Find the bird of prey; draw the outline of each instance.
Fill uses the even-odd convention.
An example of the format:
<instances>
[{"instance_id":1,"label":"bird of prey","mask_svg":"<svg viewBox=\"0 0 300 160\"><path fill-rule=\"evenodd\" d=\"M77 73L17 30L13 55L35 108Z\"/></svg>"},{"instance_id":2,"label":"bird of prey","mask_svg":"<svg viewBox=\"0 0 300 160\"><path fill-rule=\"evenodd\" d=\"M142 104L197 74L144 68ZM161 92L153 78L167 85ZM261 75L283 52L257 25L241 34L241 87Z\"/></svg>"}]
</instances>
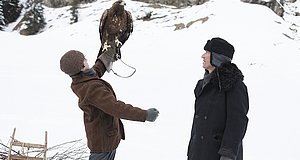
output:
<instances>
[{"instance_id":1,"label":"bird of prey","mask_svg":"<svg viewBox=\"0 0 300 160\"><path fill-rule=\"evenodd\" d=\"M101 48L99 52L100 54L107 51L112 52L115 54L115 60L117 60L121 58L121 53L120 48L122 47L129 37L133 30L133 20L130 12L125 10L124 7L127 4L122 0L116 0L110 8L105 10L102 15L100 21L99 29L101 44Z\"/></svg>"}]
</instances>

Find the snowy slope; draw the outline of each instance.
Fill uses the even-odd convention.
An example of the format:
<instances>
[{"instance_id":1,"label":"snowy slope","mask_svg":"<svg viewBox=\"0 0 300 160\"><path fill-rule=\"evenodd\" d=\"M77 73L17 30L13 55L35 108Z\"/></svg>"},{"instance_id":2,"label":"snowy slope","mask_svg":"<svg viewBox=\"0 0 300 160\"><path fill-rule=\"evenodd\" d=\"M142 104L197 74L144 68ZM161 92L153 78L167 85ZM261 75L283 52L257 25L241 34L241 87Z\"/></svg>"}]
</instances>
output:
<instances>
[{"instance_id":1,"label":"snowy slope","mask_svg":"<svg viewBox=\"0 0 300 160\"><path fill-rule=\"evenodd\" d=\"M135 67L138 71L130 78L126 79L120 78L111 73L106 74L103 78L111 83L119 99L123 101L145 109L155 107L159 109L160 115L155 123L143 123L124 120L126 140L122 141L117 151L116 160L136 160L140 159L147 160L153 159L178 160L186 159L186 153L192 123L194 99L193 90L198 80L203 77L202 61L201 57L206 40L216 36L223 37L235 46L236 50L233 62L237 64L244 73L250 99L249 124L244 143L244 160L256 160L260 159L269 160L298 160L300 126L296 123L300 121L298 114L300 81L300 46L299 35L294 35L297 40L292 40L285 36L295 34L290 30L291 22L285 22L266 7L242 3L238 0L223 1L219 0L210 1L202 5L180 9L168 6L156 9L151 7L147 4L127 0L126 10L130 10L134 18L134 32L122 48L123 61ZM7 144L14 127L18 128L15 136L21 140L33 142L43 141L44 131L48 130L49 146L77 139L86 139L82 119L82 113L77 105L77 99L69 87L71 79L59 70L59 59L67 50L74 49L82 51L86 56L91 65L94 61L98 52L100 42L98 32L99 19L103 11L111 5L111 1L99 0L91 4L82 5L79 14L79 22L69 26L69 7L57 9L46 8L47 30L39 35L25 37L19 35L15 32L0 32L0 41L1 47L0 80L1 109L0 116L0 138L2 143ZM118 61L113 65L119 73L126 73L129 69ZM175 31L175 24L182 23L186 25L192 21L197 21L188 28ZM152 11L155 20L150 21L142 21L137 19Z\"/></svg>"}]
</instances>

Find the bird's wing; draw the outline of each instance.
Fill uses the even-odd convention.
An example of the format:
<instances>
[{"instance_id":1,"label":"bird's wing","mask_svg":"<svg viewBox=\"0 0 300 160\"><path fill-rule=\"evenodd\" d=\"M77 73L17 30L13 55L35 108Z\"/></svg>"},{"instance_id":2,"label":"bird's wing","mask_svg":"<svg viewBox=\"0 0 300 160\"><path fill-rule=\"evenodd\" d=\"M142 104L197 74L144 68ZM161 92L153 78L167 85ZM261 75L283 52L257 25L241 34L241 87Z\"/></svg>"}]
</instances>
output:
<instances>
[{"instance_id":1,"label":"bird's wing","mask_svg":"<svg viewBox=\"0 0 300 160\"><path fill-rule=\"evenodd\" d=\"M126 11L127 15L127 24L129 25L127 25L130 30L129 29L130 32L128 33L132 33L133 31L133 19L131 13L128 11Z\"/></svg>"},{"instance_id":2,"label":"bird's wing","mask_svg":"<svg viewBox=\"0 0 300 160\"><path fill-rule=\"evenodd\" d=\"M126 28L123 33L119 36L119 41L123 43L124 44L126 42L130 35L133 31L133 20L130 12L128 11L126 11L126 23L125 25L127 26L123 26Z\"/></svg>"},{"instance_id":3,"label":"bird's wing","mask_svg":"<svg viewBox=\"0 0 300 160\"><path fill-rule=\"evenodd\" d=\"M103 39L103 34L105 23L107 19L108 15L108 9L106 9L103 13L100 19L99 29L100 39L102 44L103 42L102 37Z\"/></svg>"}]
</instances>

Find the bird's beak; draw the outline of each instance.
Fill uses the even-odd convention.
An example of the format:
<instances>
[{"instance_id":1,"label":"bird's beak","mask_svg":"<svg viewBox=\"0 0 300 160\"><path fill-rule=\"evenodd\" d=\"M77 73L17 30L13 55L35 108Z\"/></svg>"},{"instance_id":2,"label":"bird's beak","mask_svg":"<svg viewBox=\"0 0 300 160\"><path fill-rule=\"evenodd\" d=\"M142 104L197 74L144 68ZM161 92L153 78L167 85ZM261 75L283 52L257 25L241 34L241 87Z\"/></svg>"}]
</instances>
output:
<instances>
[{"instance_id":1,"label":"bird's beak","mask_svg":"<svg viewBox=\"0 0 300 160\"><path fill-rule=\"evenodd\" d=\"M126 4L123 0L120 4L121 5L126 6Z\"/></svg>"}]
</instances>

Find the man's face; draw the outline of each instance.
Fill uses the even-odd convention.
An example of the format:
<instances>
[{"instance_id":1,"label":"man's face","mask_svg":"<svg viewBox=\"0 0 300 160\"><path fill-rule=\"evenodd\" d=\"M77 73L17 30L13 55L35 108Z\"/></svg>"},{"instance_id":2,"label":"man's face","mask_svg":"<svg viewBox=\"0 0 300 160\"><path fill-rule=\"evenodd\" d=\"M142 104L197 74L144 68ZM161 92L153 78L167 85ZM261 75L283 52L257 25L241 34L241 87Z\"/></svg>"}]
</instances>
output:
<instances>
[{"instance_id":1,"label":"man's face","mask_svg":"<svg viewBox=\"0 0 300 160\"><path fill-rule=\"evenodd\" d=\"M211 53L209 51L205 51L205 52L201 57L203 60L203 68L209 71L210 74L215 68L215 67L211 65L210 61L211 57Z\"/></svg>"}]
</instances>

